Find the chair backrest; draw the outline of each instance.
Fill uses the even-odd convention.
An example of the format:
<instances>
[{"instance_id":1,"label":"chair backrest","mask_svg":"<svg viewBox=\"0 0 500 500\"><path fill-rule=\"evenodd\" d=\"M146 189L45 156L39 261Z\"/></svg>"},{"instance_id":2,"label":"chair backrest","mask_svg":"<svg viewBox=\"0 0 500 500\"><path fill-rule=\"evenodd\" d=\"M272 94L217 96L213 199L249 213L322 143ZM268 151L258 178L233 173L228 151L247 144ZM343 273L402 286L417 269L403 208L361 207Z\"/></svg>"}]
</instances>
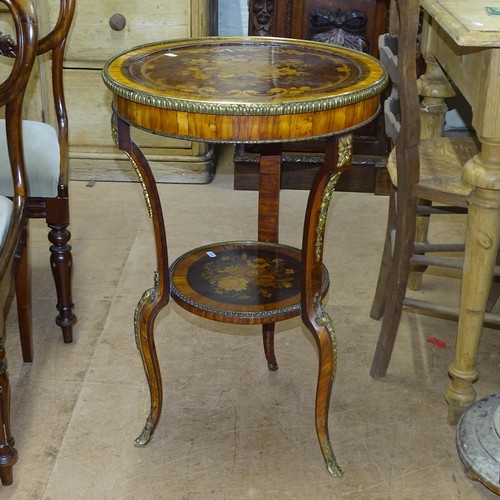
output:
<instances>
[{"instance_id":1,"label":"chair backrest","mask_svg":"<svg viewBox=\"0 0 500 500\"><path fill-rule=\"evenodd\" d=\"M46 54L50 56L51 64L51 74L53 101L57 125L57 130L60 146L60 177L59 184L60 196L64 196L68 194L64 192L69 181L68 162L68 119L65 102L63 79L63 66L65 50L70 29L73 21L75 10L76 0L60 0L60 6L58 18L55 25L49 33L40 38L38 45L38 55L42 55Z\"/></svg>"},{"instance_id":2,"label":"chair backrest","mask_svg":"<svg viewBox=\"0 0 500 500\"><path fill-rule=\"evenodd\" d=\"M38 26L33 6L30 0L0 0L10 11L16 31L16 42L9 36L2 36L0 40L0 55L13 58L14 62L8 75L0 85L0 106L5 110L5 121L8 151L12 175L13 191L13 209L10 224L3 242L0 248L0 279L3 279L16 248L24 215L24 205L28 190L24 166L22 127L22 104L25 92L37 54Z\"/></svg>"},{"instance_id":3,"label":"chair backrest","mask_svg":"<svg viewBox=\"0 0 500 500\"><path fill-rule=\"evenodd\" d=\"M26 183L24 171L24 167L21 126L22 116L22 104L25 92L37 53L38 26L33 7L30 0L0 0L8 7L13 19L16 35L16 42L9 36L3 36L0 45L0 55L13 58L14 62L8 75L0 85L0 106L5 108L6 134L14 187L14 196L26 196Z\"/></svg>"},{"instance_id":4,"label":"chair backrest","mask_svg":"<svg viewBox=\"0 0 500 500\"><path fill-rule=\"evenodd\" d=\"M416 183L419 179L418 144L420 136L420 122L419 99L417 87L417 40L419 21L420 5L419 0L391 0L389 29L389 33L380 36L379 41L380 59L386 68L392 81L392 89L390 95L384 104L384 108L386 132L396 146L396 159L398 167L398 188L403 185Z\"/></svg>"}]
</instances>

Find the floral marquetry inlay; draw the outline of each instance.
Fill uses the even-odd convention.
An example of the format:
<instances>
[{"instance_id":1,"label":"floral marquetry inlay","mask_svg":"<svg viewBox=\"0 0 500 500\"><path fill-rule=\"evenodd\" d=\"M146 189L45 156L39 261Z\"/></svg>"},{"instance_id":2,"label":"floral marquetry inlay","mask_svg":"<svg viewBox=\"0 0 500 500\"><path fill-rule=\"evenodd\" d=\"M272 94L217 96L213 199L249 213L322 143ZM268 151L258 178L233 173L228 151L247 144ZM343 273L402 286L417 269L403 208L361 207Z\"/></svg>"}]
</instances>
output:
<instances>
[{"instance_id":1,"label":"floral marquetry inlay","mask_svg":"<svg viewBox=\"0 0 500 500\"><path fill-rule=\"evenodd\" d=\"M290 317L300 313L300 303L302 264L301 252L297 248L271 243L247 242L226 242L199 248L180 257L171 267L172 284L171 289L173 298L180 303L200 308L209 313L217 313L224 309L230 315L243 318L249 315L264 317L271 311L277 311ZM328 287L328 274L325 268L322 289L324 293Z\"/></svg>"},{"instance_id":2,"label":"floral marquetry inlay","mask_svg":"<svg viewBox=\"0 0 500 500\"><path fill-rule=\"evenodd\" d=\"M186 276L188 286L195 291L204 296L214 296L223 301L235 304L258 304L274 301L292 296L297 293L300 276L300 260L291 255L278 254L276 249L249 247L244 246L238 247L230 246L206 252L190 266Z\"/></svg>"},{"instance_id":3,"label":"floral marquetry inlay","mask_svg":"<svg viewBox=\"0 0 500 500\"><path fill-rule=\"evenodd\" d=\"M332 90L348 87L359 78L359 74L368 70L361 66L352 64L351 60L338 55L334 58L327 52L298 50L290 47L258 45L244 46L236 45L221 45L209 53L210 58L203 56L198 47L180 47L166 52L162 50L149 55L147 62L141 56L136 60L131 60L127 68L131 78L138 83L146 81L153 89L160 91L165 88L169 89L171 95L180 98L212 99L225 101L238 98L262 100L267 99L299 98L303 95L321 95ZM241 73L241 66L247 66L243 76Z\"/></svg>"},{"instance_id":4,"label":"floral marquetry inlay","mask_svg":"<svg viewBox=\"0 0 500 500\"><path fill-rule=\"evenodd\" d=\"M196 287L201 276L204 285L211 289L216 295L224 296L226 300L245 303L255 297L259 302L272 299L278 293L282 294L287 291L294 292L293 288L298 276L295 262L288 261L273 254L266 254L249 250L243 250L237 253L230 251L216 258L207 256L206 260L200 263L201 268L198 274L198 266L191 268L187 281Z\"/></svg>"},{"instance_id":5,"label":"floral marquetry inlay","mask_svg":"<svg viewBox=\"0 0 500 500\"><path fill-rule=\"evenodd\" d=\"M287 113L297 113L330 109L358 102L378 94L385 83L386 78L376 62L377 72L369 57L350 50L321 43L262 37L235 38L227 37L171 41L138 47L118 56L107 64L103 73L104 80L114 93L132 101L166 109L215 114L252 114L269 115Z\"/></svg>"}]
</instances>

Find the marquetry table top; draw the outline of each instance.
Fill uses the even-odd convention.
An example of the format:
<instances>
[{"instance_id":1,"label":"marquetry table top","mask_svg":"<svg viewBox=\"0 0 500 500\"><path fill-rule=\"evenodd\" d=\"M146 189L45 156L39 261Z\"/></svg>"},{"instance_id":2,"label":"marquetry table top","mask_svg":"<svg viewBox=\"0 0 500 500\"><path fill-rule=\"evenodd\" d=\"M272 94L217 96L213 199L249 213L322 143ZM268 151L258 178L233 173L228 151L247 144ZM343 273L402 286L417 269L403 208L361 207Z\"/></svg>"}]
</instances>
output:
<instances>
[{"instance_id":1,"label":"marquetry table top","mask_svg":"<svg viewBox=\"0 0 500 500\"><path fill-rule=\"evenodd\" d=\"M168 110L177 114L159 117L137 125L169 134L219 140L238 139L265 140L269 138L250 133L240 136L241 124L236 120L226 120L222 125L232 128L228 136L217 123L219 135L209 131L205 123L195 129L185 126L179 121L191 119L208 120L206 115L240 117L259 117L254 126L261 129L274 129L273 140L294 139L294 133L289 130L292 121L284 132L281 123L273 124L265 123L261 118L296 115L310 121L314 118L322 120L331 110L350 107L349 115L335 123L330 119L318 122L317 130L300 128L296 132L298 137L318 136L356 126L372 117L378 106L378 97L387 82L387 75L378 61L370 56L356 51L322 43L300 40L258 37L209 37L209 38L163 41L137 47L118 55L107 63L103 71L104 82L114 93L118 114L134 123L141 122L146 109ZM174 118L177 126L165 126L165 121ZM253 125L247 121L244 128L248 131Z\"/></svg>"}]
</instances>

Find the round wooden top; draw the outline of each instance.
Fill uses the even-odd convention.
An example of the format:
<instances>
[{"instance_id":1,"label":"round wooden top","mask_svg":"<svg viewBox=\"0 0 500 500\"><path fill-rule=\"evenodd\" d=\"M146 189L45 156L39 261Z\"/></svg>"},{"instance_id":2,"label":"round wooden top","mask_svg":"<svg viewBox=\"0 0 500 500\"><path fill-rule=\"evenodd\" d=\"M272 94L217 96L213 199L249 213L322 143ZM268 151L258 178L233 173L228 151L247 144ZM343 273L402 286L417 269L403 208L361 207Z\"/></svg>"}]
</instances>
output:
<instances>
[{"instance_id":1,"label":"round wooden top","mask_svg":"<svg viewBox=\"0 0 500 500\"><path fill-rule=\"evenodd\" d=\"M103 79L114 95L116 110L121 117L138 126L172 135L224 141L284 140L326 135L363 124L372 117L378 105L378 96L387 82L387 75L378 61L371 56L345 48L312 41L259 37L210 37L159 42L136 47L113 58L104 66ZM316 129L303 130L300 126L295 134L281 128L281 122L285 123L293 114L296 123L319 118L341 108L349 108L350 118L333 123L331 119ZM206 121L208 116L215 116L217 130L213 131L213 125L185 125L182 120ZM248 121L255 121L259 128L269 129L263 136L248 129ZM144 119L144 114L154 114L154 119ZM266 125L267 117L273 117L274 122ZM241 122L244 117L247 124L242 130ZM227 130L220 128L222 122ZM363 112L364 104L369 107Z\"/></svg>"}]
</instances>

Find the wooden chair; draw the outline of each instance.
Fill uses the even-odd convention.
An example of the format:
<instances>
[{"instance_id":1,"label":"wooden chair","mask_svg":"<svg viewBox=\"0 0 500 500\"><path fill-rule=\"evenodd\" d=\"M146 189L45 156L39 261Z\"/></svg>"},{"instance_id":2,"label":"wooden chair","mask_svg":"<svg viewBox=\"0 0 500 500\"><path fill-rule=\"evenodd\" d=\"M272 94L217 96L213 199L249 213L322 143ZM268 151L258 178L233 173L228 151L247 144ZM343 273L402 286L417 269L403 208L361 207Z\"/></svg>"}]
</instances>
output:
<instances>
[{"instance_id":1,"label":"wooden chair","mask_svg":"<svg viewBox=\"0 0 500 500\"><path fill-rule=\"evenodd\" d=\"M47 35L40 39L38 46L38 55L48 59L51 67L53 97L56 120L56 128L46 123L23 120L24 150L27 174L30 190L27 202L29 218L44 218L49 228L50 254L50 263L56 288L58 314L55 321L62 330L64 342L68 343L72 342L72 330L77 318L73 312L72 291L72 260L69 230L68 147L68 120L65 105L62 71L64 54L68 34L74 14L75 0L61 0L59 16L55 26ZM6 156L6 137L1 129L5 127L5 122L0 122L0 195L12 196L12 191L9 187L10 170ZM22 306L27 303L26 297L31 293L29 278L18 282L16 288L18 303ZM23 359L30 362L33 356L32 341L27 339L23 344ZM21 331L26 328L21 319L20 326ZM27 316L20 313L20 319Z\"/></svg>"},{"instance_id":2,"label":"wooden chair","mask_svg":"<svg viewBox=\"0 0 500 500\"><path fill-rule=\"evenodd\" d=\"M4 341L5 316L11 290L16 276L26 276L26 247L25 243L27 218L27 207L26 203L27 187L24 171L23 148L23 139L21 131L21 110L25 91L36 56L38 35L37 26L34 10L29 0L0 0L11 12L16 30L17 45L9 36L0 36L0 55L15 58L10 73L0 85L0 105L5 113L4 124L8 148L6 152L10 171L9 182L13 194L11 198L0 196L0 303L2 310L0 317L0 476L3 485L10 485L13 481L13 466L17 460L17 452L15 448L10 425L10 390Z\"/></svg>"},{"instance_id":3,"label":"wooden chair","mask_svg":"<svg viewBox=\"0 0 500 500\"><path fill-rule=\"evenodd\" d=\"M385 376L393 349L402 311L404 306L436 313L454 318L458 318L458 309L447 307L443 305L408 297L407 290L409 275L412 270L421 271L430 265L461 269L463 261L459 258L436 257L435 252L446 252L463 251L463 242L455 244L427 243L425 230L418 238L422 242L415 242L417 220L424 220L424 230L431 215L467 212L467 198L471 188L461 182L462 166L478 152L476 139L470 137L421 139L419 100L417 88L417 36L419 21L419 0L391 0L390 34L380 36L380 59L388 69L393 85L392 92L385 104L386 130L396 146L388 158L388 169L391 180L387 229L381 266L370 316L375 319L383 318L380 334L371 369L371 375L376 378Z\"/></svg>"}]
</instances>

